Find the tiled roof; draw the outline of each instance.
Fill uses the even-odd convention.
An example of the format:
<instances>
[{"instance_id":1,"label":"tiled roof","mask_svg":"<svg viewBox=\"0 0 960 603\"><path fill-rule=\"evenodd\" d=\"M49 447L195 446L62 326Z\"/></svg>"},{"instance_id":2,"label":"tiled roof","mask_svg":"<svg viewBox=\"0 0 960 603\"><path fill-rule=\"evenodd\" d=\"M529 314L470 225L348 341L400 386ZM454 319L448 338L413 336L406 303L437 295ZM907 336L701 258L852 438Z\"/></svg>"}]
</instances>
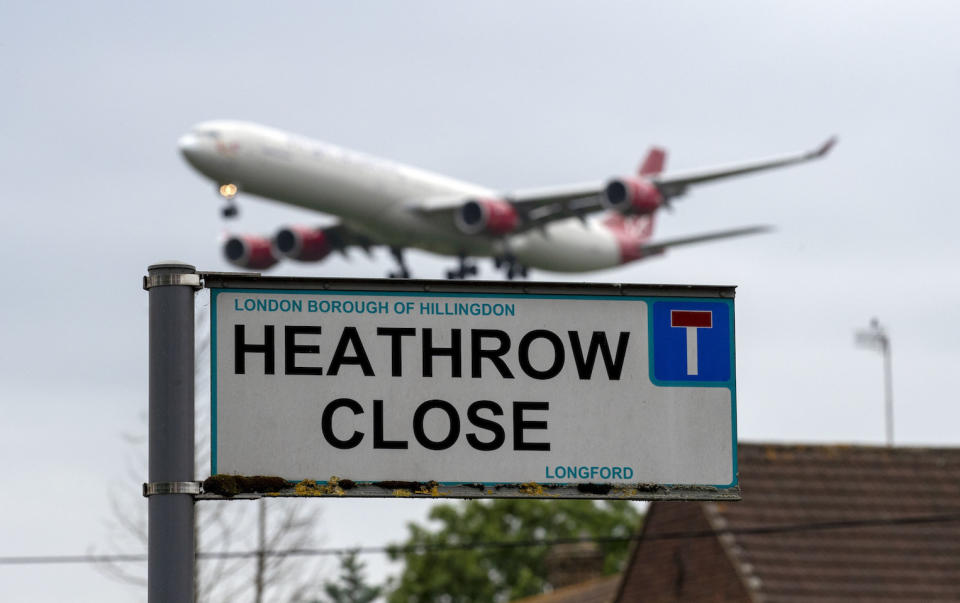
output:
<instances>
[{"instance_id":1,"label":"tiled roof","mask_svg":"<svg viewBox=\"0 0 960 603\"><path fill-rule=\"evenodd\" d=\"M653 503L648 516L644 536L626 573L620 601L642 600L643 588L672 588L672 600L693 600L682 594L700 592L685 582L694 576L714 582L714 601L748 600L765 602L848 601L921 601L960 600L960 477L960 449L902 448L852 446L740 444L738 459L743 501L727 503ZM675 534L703 531L709 536L697 538L662 538L666 531ZM738 595L727 581L734 576L744 590ZM664 583L664 566L672 583ZM661 563L660 574L650 564Z\"/></svg>"},{"instance_id":2,"label":"tiled roof","mask_svg":"<svg viewBox=\"0 0 960 603\"><path fill-rule=\"evenodd\" d=\"M542 594L518 600L513 603L612 603L616 594L620 582L621 574L616 574L590 580L555 590L549 593Z\"/></svg>"},{"instance_id":3,"label":"tiled roof","mask_svg":"<svg viewBox=\"0 0 960 603\"><path fill-rule=\"evenodd\" d=\"M713 528L733 530L726 548L761 601L775 601L875 599L932 601L960 599L960 521L920 523L921 518L960 513L960 449L899 448L854 446L741 445L738 452L743 500L737 503L709 503L704 506ZM857 527L790 531L768 534L735 534L739 530L763 526L801 526L819 523L850 524ZM916 519L919 523L897 523Z\"/></svg>"},{"instance_id":4,"label":"tiled roof","mask_svg":"<svg viewBox=\"0 0 960 603\"><path fill-rule=\"evenodd\" d=\"M665 602L669 601L724 602L744 602L750 600L748 592L719 539L713 532L700 503L690 502L657 502L651 504L644 520L642 536L626 569L616 601L624 603L639 601ZM708 534L708 537L673 538L679 534Z\"/></svg>"}]
</instances>

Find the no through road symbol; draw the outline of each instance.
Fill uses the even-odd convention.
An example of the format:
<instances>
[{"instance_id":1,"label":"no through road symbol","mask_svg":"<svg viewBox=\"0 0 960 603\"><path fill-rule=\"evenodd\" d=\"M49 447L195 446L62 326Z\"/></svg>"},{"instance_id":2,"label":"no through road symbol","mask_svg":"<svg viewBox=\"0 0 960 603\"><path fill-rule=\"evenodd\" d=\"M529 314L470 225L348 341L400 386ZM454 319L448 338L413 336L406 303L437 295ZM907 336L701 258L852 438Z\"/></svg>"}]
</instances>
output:
<instances>
[{"instance_id":1,"label":"no through road symbol","mask_svg":"<svg viewBox=\"0 0 960 603\"><path fill-rule=\"evenodd\" d=\"M733 350L730 307L726 301L659 301L654 303L653 318L653 376L656 381L669 382L707 382L726 383L732 379L731 362Z\"/></svg>"}]
</instances>

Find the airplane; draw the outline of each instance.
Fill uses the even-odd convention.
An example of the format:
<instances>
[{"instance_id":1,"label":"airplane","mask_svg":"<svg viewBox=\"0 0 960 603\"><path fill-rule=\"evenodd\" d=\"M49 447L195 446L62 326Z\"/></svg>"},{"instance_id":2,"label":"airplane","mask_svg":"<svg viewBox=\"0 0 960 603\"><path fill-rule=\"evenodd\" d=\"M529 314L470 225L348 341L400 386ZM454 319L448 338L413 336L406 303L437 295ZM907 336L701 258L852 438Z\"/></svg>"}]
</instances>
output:
<instances>
[{"instance_id":1,"label":"airplane","mask_svg":"<svg viewBox=\"0 0 960 603\"><path fill-rule=\"evenodd\" d=\"M386 246L399 266L389 277L410 278L403 250L413 248L458 258L457 267L447 271L446 277L463 279L477 274L476 258L492 258L508 279L526 277L529 268L571 273L601 270L662 254L671 247L764 232L768 226L750 226L659 241L652 241L655 214L696 184L802 163L825 156L837 141L834 136L812 151L707 169L665 173L666 150L653 146L634 175L615 177L607 181L516 191L506 193L250 122L218 120L199 123L177 141L181 153L192 167L215 183L218 194L227 202L221 213L226 219L237 215L236 195L249 194L334 216L340 220L332 225L288 225L271 236L238 233L226 237L222 251L229 262L243 269L266 270L285 258L302 262L320 262L332 252Z\"/></svg>"}]
</instances>

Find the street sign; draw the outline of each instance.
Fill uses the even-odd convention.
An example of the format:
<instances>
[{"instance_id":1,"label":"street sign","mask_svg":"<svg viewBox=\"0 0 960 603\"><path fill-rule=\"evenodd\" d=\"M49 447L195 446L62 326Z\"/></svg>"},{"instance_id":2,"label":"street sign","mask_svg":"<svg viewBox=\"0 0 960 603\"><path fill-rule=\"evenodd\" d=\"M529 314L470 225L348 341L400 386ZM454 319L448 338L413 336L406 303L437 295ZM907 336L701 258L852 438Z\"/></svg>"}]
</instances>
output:
<instances>
[{"instance_id":1,"label":"street sign","mask_svg":"<svg viewBox=\"0 0 960 603\"><path fill-rule=\"evenodd\" d=\"M733 287L711 287L271 278L239 275L203 274L205 286L211 289L212 393L211 475L238 476L232 484L256 475L290 485L280 494L382 496L405 495L607 497L642 499L739 499L736 469L736 434Z\"/></svg>"}]
</instances>

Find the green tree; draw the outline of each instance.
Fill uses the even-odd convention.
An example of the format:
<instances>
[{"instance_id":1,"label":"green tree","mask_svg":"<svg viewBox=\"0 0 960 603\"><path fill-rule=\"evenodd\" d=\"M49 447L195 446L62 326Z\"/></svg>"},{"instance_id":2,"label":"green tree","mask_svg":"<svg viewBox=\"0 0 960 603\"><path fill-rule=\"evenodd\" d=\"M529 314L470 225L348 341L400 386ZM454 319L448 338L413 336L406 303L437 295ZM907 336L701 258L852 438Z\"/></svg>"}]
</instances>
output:
<instances>
[{"instance_id":1,"label":"green tree","mask_svg":"<svg viewBox=\"0 0 960 603\"><path fill-rule=\"evenodd\" d=\"M373 586L367 584L363 575L364 564L357 560L357 552L353 551L342 555L340 561L341 573L337 582L327 581L323 588L328 603L370 603L380 595L382 588Z\"/></svg>"},{"instance_id":2,"label":"green tree","mask_svg":"<svg viewBox=\"0 0 960 603\"><path fill-rule=\"evenodd\" d=\"M437 505L430 512L429 519L440 523L436 530L412 523L408 524L409 536L403 547L423 547L419 550L395 550L389 554L392 560L404 560L404 569L389 595L390 603L503 601L541 593L547 584L544 559L548 551L548 545L477 547L470 543L523 542L585 537L600 538L627 538L637 530L641 517L636 506L626 501L604 501L501 499L490 501L467 501L462 503ZM623 568L629 548L629 540L599 543L604 555L604 573L615 573ZM432 547L462 547L444 550L428 550Z\"/></svg>"}]
</instances>

